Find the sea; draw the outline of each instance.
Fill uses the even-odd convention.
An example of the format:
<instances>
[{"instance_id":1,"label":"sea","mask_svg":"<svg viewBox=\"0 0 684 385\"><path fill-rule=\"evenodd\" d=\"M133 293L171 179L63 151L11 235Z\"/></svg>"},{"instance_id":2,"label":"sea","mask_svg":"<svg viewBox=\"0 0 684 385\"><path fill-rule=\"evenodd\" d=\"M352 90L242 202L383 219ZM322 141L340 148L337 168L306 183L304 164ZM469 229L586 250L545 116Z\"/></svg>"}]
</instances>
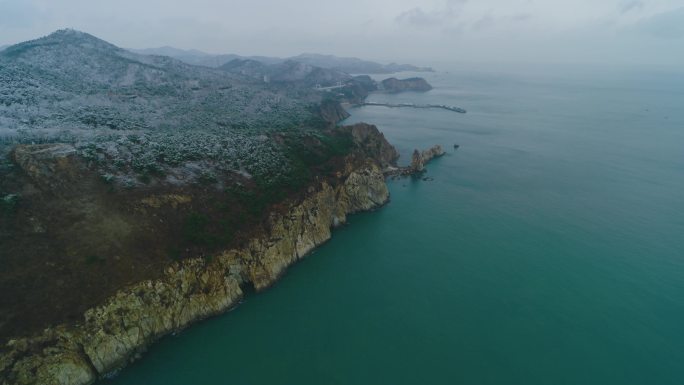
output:
<instances>
[{"instance_id":1,"label":"sea","mask_svg":"<svg viewBox=\"0 0 684 385\"><path fill-rule=\"evenodd\" d=\"M316 385L337 384L610 385L684 385L684 74L663 70L556 67L487 68L475 66L455 66L432 73L402 73L397 77L424 76L435 88L427 93L372 94L369 102L455 105L467 110L466 115L439 109L392 108L373 106L353 108L345 124L364 122L375 124L401 152L400 163L407 164L413 150L441 144L448 154L430 163L423 178L390 179L391 202L377 211L351 216L347 225L335 231L332 239L293 267L269 291L248 295L240 306L228 313L202 322L155 344L138 360L102 384L115 385Z\"/></svg>"}]
</instances>

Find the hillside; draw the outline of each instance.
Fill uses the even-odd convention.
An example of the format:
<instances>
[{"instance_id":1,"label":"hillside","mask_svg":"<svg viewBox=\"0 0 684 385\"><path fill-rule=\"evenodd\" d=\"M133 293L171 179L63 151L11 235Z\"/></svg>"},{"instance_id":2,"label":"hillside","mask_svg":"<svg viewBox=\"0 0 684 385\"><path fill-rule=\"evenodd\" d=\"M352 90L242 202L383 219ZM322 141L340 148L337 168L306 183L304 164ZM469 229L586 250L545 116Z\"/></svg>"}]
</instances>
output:
<instances>
[{"instance_id":1,"label":"hillside","mask_svg":"<svg viewBox=\"0 0 684 385\"><path fill-rule=\"evenodd\" d=\"M305 128L318 129L322 123L312 108L321 96L297 89L296 95L287 87L273 87L251 78L223 71L191 66L168 57L133 54L82 32L66 30L56 32L44 38L9 47L0 54L0 135L5 144L59 141L73 143L83 156L91 157L101 163L102 171L124 185L139 185L133 175L169 171L186 161L211 161L218 170L241 171L259 177L266 177L287 172L287 163L274 142L264 139L261 135L275 131Z\"/></svg>"},{"instance_id":2,"label":"hillside","mask_svg":"<svg viewBox=\"0 0 684 385\"><path fill-rule=\"evenodd\" d=\"M350 131L331 128L346 114L332 94L313 89L314 84L350 79L348 75L296 62L267 65L269 80L230 68L216 69L189 65L173 58L132 53L88 34L71 30L62 30L45 37L11 46L0 52L0 259L3 265L0 280L0 341L64 322L78 321L86 309L96 305L125 285L158 277L169 263L197 257L210 257L218 251L245 244L255 234L266 230L270 213L282 210L284 203L299 200L315 182L339 180L342 171L364 164L370 153L362 152Z\"/></svg>"},{"instance_id":3,"label":"hillside","mask_svg":"<svg viewBox=\"0 0 684 385\"><path fill-rule=\"evenodd\" d=\"M162 47L141 49L129 49L129 51L140 54L149 55L156 55L173 57L188 64L216 68L236 59L245 60L254 60L266 64L276 64L285 61L281 58L262 56L242 56L234 54L209 54L195 49L185 50L167 46Z\"/></svg>"},{"instance_id":4,"label":"hillside","mask_svg":"<svg viewBox=\"0 0 684 385\"><path fill-rule=\"evenodd\" d=\"M295 83L299 86L312 87L317 86L329 86L348 81L352 79L352 76L340 71L323 68L290 60L274 64L266 64L255 60L247 59L235 59L218 68L231 73L232 73L263 80L270 83Z\"/></svg>"}]
</instances>

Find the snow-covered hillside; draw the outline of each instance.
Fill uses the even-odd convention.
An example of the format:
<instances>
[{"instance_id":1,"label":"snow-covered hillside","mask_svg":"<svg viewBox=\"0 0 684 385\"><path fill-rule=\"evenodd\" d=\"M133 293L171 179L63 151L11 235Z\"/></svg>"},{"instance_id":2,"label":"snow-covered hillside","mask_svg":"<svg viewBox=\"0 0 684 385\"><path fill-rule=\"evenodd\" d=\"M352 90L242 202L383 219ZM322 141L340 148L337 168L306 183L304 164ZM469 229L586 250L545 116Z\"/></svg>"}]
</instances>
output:
<instances>
[{"instance_id":1,"label":"snow-covered hillside","mask_svg":"<svg viewBox=\"0 0 684 385\"><path fill-rule=\"evenodd\" d=\"M273 83L237 72L190 65L169 57L137 54L117 47L86 33L72 30L60 30L45 37L11 46L0 52L0 141L6 144L22 143L62 142L73 143L86 158L93 159L108 177L128 183L135 183L131 175L146 173L161 174L197 161L211 172L230 171L252 176L264 183L269 183L289 172L291 164L285 155L286 149L272 138L272 133L287 132L291 135L315 135L322 122L313 111L315 104L320 101L320 94L312 90L310 85Z\"/></svg>"}]
</instances>

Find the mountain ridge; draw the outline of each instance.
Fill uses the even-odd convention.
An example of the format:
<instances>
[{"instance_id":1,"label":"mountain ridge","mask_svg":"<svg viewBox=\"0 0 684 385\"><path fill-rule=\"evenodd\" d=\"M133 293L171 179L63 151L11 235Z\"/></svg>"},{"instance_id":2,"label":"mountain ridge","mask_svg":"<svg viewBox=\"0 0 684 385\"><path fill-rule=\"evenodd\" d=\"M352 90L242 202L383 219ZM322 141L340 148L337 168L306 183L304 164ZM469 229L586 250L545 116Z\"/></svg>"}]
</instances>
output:
<instances>
[{"instance_id":1,"label":"mountain ridge","mask_svg":"<svg viewBox=\"0 0 684 385\"><path fill-rule=\"evenodd\" d=\"M405 71L424 72L433 72L432 68L426 67L420 67L408 64L399 64L395 63L383 64L354 57L340 57L335 55L312 53L303 53L295 56L287 57L253 56L244 56L236 54L212 54L193 49L188 50L167 46L157 48L135 49L128 49L132 52L151 55L160 55L174 57L189 64L213 67L219 67L235 59L252 60L268 64L277 64L290 60L329 69L350 73L387 74Z\"/></svg>"}]
</instances>

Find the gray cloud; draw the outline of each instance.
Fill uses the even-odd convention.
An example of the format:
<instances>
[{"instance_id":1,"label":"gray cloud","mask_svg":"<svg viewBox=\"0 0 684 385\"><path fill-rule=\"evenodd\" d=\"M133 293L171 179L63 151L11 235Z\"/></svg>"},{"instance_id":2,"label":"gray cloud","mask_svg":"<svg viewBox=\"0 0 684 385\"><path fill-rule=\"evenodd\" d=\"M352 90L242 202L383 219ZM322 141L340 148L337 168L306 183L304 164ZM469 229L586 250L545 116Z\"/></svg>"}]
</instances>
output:
<instances>
[{"instance_id":1,"label":"gray cloud","mask_svg":"<svg viewBox=\"0 0 684 385\"><path fill-rule=\"evenodd\" d=\"M497 23L491 13L487 13L487 14L483 16L479 19L474 22L472 26L472 29L476 31L480 31L485 30L492 27Z\"/></svg>"},{"instance_id":2,"label":"gray cloud","mask_svg":"<svg viewBox=\"0 0 684 385\"><path fill-rule=\"evenodd\" d=\"M21 2L10 0L0 0L0 26L7 28L14 28L28 26L32 26L39 22L42 17L42 12L29 2Z\"/></svg>"},{"instance_id":3,"label":"gray cloud","mask_svg":"<svg viewBox=\"0 0 684 385\"><path fill-rule=\"evenodd\" d=\"M428 11L426 11L419 7L416 7L400 13L395 19L398 23L418 27L440 27L452 23L457 17L462 6L467 3L468 0L448 0L442 7Z\"/></svg>"},{"instance_id":4,"label":"gray cloud","mask_svg":"<svg viewBox=\"0 0 684 385\"><path fill-rule=\"evenodd\" d=\"M531 19L534 16L530 13L518 13L520 14L516 14L511 17L511 20L518 22L523 22Z\"/></svg>"},{"instance_id":5,"label":"gray cloud","mask_svg":"<svg viewBox=\"0 0 684 385\"><path fill-rule=\"evenodd\" d=\"M618 6L618 8L622 14L628 13L628 12L642 9L644 7L644 3L642 1L636 0L623 0Z\"/></svg>"},{"instance_id":6,"label":"gray cloud","mask_svg":"<svg viewBox=\"0 0 684 385\"><path fill-rule=\"evenodd\" d=\"M638 32L650 35L654 37L668 39L679 39L684 38L684 6L667 12L660 13L642 20L633 27ZM682 47L680 46L679 50L681 51Z\"/></svg>"},{"instance_id":7,"label":"gray cloud","mask_svg":"<svg viewBox=\"0 0 684 385\"><path fill-rule=\"evenodd\" d=\"M119 0L0 0L0 46L43 36L57 29L68 27L85 31L123 47L137 48L171 46L186 49L196 48L208 52L287 56L309 51L359 57L386 62L401 61L429 65L439 62L471 61L476 62L576 62L664 64L684 67L684 53L681 49L684 21L681 0L422 0L347 0L343 1L297 0L287 2L279 0Z\"/></svg>"},{"instance_id":8,"label":"gray cloud","mask_svg":"<svg viewBox=\"0 0 684 385\"><path fill-rule=\"evenodd\" d=\"M408 24L412 26L423 27L431 27L441 25L444 21L443 17L439 15L431 14L427 13L420 8L414 8L403 12L396 17L396 21L402 24Z\"/></svg>"}]
</instances>

